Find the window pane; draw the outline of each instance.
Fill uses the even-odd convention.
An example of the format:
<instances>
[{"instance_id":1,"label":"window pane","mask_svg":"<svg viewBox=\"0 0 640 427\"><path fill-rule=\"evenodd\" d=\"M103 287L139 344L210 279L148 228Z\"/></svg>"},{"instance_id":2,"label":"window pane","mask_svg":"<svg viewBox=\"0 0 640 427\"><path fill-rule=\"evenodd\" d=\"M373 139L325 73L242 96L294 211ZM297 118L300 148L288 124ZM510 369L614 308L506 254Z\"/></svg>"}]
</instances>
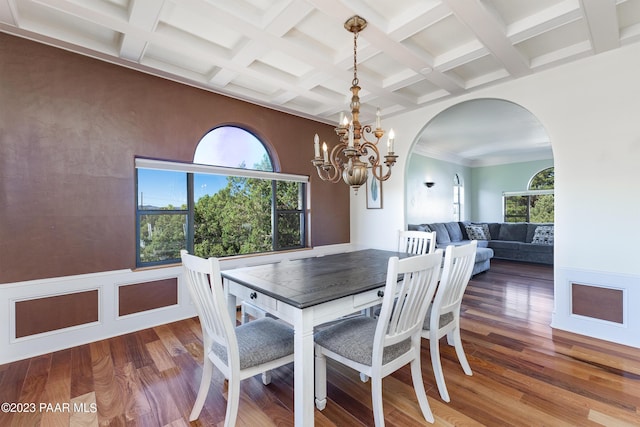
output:
<instances>
[{"instance_id":1,"label":"window pane","mask_svg":"<svg viewBox=\"0 0 640 427\"><path fill-rule=\"evenodd\" d=\"M528 219L528 204L529 200L528 196L510 196L505 198L505 222L526 222Z\"/></svg>"},{"instance_id":2,"label":"window pane","mask_svg":"<svg viewBox=\"0 0 640 427\"><path fill-rule=\"evenodd\" d=\"M536 174L532 179L529 186L529 190L547 190L554 189L554 168L552 167L541 171Z\"/></svg>"},{"instance_id":3,"label":"window pane","mask_svg":"<svg viewBox=\"0 0 640 427\"><path fill-rule=\"evenodd\" d=\"M176 260L180 258L180 250L186 248L186 240L187 214L142 214L140 217L140 263L152 263L170 260Z\"/></svg>"},{"instance_id":4,"label":"window pane","mask_svg":"<svg viewBox=\"0 0 640 427\"><path fill-rule=\"evenodd\" d=\"M224 187L211 194L203 194L196 202L194 208L194 253L199 256L220 256L273 251L271 211L271 181L255 178L225 177L226 182ZM199 185L193 185L197 189Z\"/></svg>"},{"instance_id":5,"label":"window pane","mask_svg":"<svg viewBox=\"0 0 640 427\"><path fill-rule=\"evenodd\" d=\"M302 183L296 182L292 182L278 181L276 184L276 201L278 210L302 210Z\"/></svg>"},{"instance_id":6,"label":"window pane","mask_svg":"<svg viewBox=\"0 0 640 427\"><path fill-rule=\"evenodd\" d=\"M212 130L202 138L197 147L194 156L194 163L229 167L236 168L261 170L266 171L274 171L270 159L264 145L251 133L243 129L233 126L222 126Z\"/></svg>"},{"instance_id":7,"label":"window pane","mask_svg":"<svg viewBox=\"0 0 640 427\"><path fill-rule=\"evenodd\" d=\"M554 194L541 195L531 196L530 218L530 222L539 223L550 223L554 222Z\"/></svg>"},{"instance_id":8,"label":"window pane","mask_svg":"<svg viewBox=\"0 0 640 427\"><path fill-rule=\"evenodd\" d=\"M302 213L287 213L278 213L278 248L281 249L299 247L303 246L301 241L302 235Z\"/></svg>"},{"instance_id":9,"label":"window pane","mask_svg":"<svg viewBox=\"0 0 640 427\"><path fill-rule=\"evenodd\" d=\"M186 173L162 170L144 169L137 169L138 195L138 209L143 210L172 209L186 209L187 205L187 198Z\"/></svg>"}]
</instances>

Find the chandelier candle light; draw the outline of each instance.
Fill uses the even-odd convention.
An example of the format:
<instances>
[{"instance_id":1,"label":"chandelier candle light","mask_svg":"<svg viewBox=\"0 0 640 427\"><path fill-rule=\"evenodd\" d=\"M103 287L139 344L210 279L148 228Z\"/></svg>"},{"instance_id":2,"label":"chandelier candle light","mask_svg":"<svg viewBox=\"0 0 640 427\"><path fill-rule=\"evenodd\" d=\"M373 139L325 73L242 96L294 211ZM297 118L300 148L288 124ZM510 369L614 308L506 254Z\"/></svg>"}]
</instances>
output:
<instances>
[{"instance_id":1,"label":"chandelier candle light","mask_svg":"<svg viewBox=\"0 0 640 427\"><path fill-rule=\"evenodd\" d=\"M361 125L359 120L360 106L359 94L360 89L357 74L357 39L360 31L368 25L366 20L356 15L347 20L344 25L346 29L354 34L354 60L353 65L354 75L350 89L352 94L350 106L351 110L351 121L341 112L339 124L335 129L340 142L329 152L326 142L322 142L322 157L320 151L320 144L318 134L314 138L314 158L311 163L316 167L319 177L323 180L336 183L342 178L347 185L351 186L356 194L359 187L367 182L369 168L375 179L386 181L391 175L391 168L395 163L398 156L394 154L394 133L392 128L389 133L387 143L387 153L384 157L384 163L387 167L386 172L382 175L381 158L378 145L385 132L381 127L380 109L377 108L375 129L370 125ZM375 136L375 141L368 141L364 133ZM363 157L367 160L368 164L362 161Z\"/></svg>"}]
</instances>

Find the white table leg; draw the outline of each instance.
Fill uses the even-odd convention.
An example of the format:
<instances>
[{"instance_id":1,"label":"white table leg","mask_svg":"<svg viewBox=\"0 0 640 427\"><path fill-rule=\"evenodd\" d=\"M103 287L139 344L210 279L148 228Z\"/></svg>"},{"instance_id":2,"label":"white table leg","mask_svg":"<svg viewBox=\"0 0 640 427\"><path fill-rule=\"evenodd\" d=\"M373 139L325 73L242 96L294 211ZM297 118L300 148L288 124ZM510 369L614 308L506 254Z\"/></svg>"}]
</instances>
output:
<instances>
[{"instance_id":1,"label":"white table leg","mask_svg":"<svg viewBox=\"0 0 640 427\"><path fill-rule=\"evenodd\" d=\"M223 284L225 291L227 302L227 308L230 316L232 320L232 324L235 325L236 314L237 306L237 300L236 296L228 291L229 288L227 279L223 279Z\"/></svg>"},{"instance_id":2,"label":"white table leg","mask_svg":"<svg viewBox=\"0 0 640 427\"><path fill-rule=\"evenodd\" d=\"M296 427L312 427L314 423L314 352L313 329L313 307L306 310L296 310L296 316L294 326L295 330L294 353L294 414Z\"/></svg>"}]
</instances>

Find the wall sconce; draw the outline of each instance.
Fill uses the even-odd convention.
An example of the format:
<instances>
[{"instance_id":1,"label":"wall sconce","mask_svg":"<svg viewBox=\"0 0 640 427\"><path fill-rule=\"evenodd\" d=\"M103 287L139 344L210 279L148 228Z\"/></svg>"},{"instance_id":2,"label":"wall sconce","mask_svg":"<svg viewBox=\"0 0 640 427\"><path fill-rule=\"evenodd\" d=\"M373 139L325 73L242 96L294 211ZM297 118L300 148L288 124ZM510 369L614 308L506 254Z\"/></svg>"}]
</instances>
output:
<instances>
[{"instance_id":1,"label":"wall sconce","mask_svg":"<svg viewBox=\"0 0 640 427\"><path fill-rule=\"evenodd\" d=\"M430 188L434 186L435 184L435 182L425 182L424 185L428 188Z\"/></svg>"}]
</instances>

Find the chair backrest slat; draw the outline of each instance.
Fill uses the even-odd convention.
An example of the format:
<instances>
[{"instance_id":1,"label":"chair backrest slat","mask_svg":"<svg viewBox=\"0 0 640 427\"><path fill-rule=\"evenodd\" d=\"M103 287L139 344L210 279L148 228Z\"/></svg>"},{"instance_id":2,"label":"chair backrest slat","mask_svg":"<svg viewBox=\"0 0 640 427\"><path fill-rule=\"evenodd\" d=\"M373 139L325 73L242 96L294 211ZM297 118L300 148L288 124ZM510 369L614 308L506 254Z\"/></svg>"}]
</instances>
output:
<instances>
[{"instance_id":1,"label":"chair backrest slat","mask_svg":"<svg viewBox=\"0 0 640 427\"><path fill-rule=\"evenodd\" d=\"M438 307L440 314L442 314L459 309L465 290L471 277L476 255L477 241L473 240L472 242L466 245L456 246L451 245L446 248L442 275L439 287L434 302L434 307Z\"/></svg>"},{"instance_id":2,"label":"chair backrest slat","mask_svg":"<svg viewBox=\"0 0 640 427\"><path fill-rule=\"evenodd\" d=\"M218 258L203 259L189 254L185 251L181 251L182 260L185 280L192 300L196 307L200 320L205 344L210 345L213 341L225 347L237 346L234 326L226 308L226 299L223 288Z\"/></svg>"},{"instance_id":3,"label":"chair backrest slat","mask_svg":"<svg viewBox=\"0 0 640 427\"><path fill-rule=\"evenodd\" d=\"M436 237L436 231L430 232L410 230L406 231L402 229L399 233L398 247L398 251L413 254L423 254L432 253L435 251Z\"/></svg>"},{"instance_id":4,"label":"chair backrest slat","mask_svg":"<svg viewBox=\"0 0 640 427\"><path fill-rule=\"evenodd\" d=\"M427 310L436 289L442 258L442 251L438 249L435 253L410 257L401 260L395 257L389 259L386 285L374 341L374 356L382 357L383 348L396 343L420 333ZM401 275L402 279L397 281Z\"/></svg>"}]
</instances>

